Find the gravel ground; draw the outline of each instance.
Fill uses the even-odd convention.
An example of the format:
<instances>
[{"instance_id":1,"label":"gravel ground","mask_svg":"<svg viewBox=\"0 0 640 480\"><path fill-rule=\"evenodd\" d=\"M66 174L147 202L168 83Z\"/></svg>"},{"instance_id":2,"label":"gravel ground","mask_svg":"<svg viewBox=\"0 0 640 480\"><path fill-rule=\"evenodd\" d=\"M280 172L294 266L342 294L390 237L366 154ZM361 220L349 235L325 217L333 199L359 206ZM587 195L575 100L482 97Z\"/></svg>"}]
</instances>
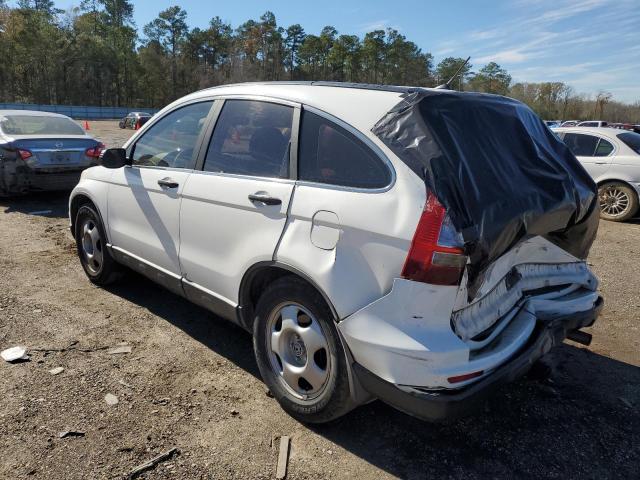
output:
<instances>
[{"instance_id":1,"label":"gravel ground","mask_svg":"<svg viewBox=\"0 0 640 480\"><path fill-rule=\"evenodd\" d=\"M122 478L136 466L175 446L180 452L140 478L274 478L279 435L292 437L288 479L368 478L637 478L640 467L640 298L640 223L603 223L589 259L599 277L606 302L605 312L590 331L595 338L587 349L568 342L554 351L557 367L547 382L528 378L504 387L477 415L445 426L420 422L375 401L326 426L307 427L285 415L260 381L249 334L132 273L111 289L96 289L85 277L75 255L75 246L66 231L67 194L50 194L0 201L0 349L22 344L30 349L31 361L16 364L0 363L0 478L76 479L85 478ZM119 130L112 122L91 122L91 132L110 146L120 145L132 132ZM131 353L110 354L108 349L124 344L131 346ZM79 430L84 436L59 438L60 431ZM110 406L105 400L107 393L116 396L119 403ZM49 371L62 366L64 371L54 376ZM49 214L31 214L48 209Z\"/></svg>"}]
</instances>

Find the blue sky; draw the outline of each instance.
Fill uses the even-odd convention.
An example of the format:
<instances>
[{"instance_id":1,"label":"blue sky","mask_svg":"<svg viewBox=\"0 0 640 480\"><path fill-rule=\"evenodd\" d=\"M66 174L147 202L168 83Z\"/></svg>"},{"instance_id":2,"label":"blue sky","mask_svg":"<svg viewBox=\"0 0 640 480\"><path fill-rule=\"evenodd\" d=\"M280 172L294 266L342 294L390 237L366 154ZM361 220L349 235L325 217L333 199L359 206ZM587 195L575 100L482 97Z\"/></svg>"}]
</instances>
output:
<instances>
[{"instance_id":1,"label":"blue sky","mask_svg":"<svg viewBox=\"0 0 640 480\"><path fill-rule=\"evenodd\" d=\"M509 70L515 81L565 81L581 93L594 94L601 90L611 91L615 99L628 102L640 101L640 0L462 0L436 1L431 0L392 2L388 0L325 0L313 2L286 0L271 2L252 0L221 1L217 0L134 0L136 25L140 28L154 18L160 10L178 3L187 11L190 26L205 27L211 17L218 15L235 27L250 18L256 19L266 10L274 11L279 25L301 24L307 33L318 33L324 25L333 25L341 33L362 35L372 29L391 27L397 29L424 50L433 53L436 62L447 56L472 57L471 62L475 68L493 60ZM79 4L79 0L57 0L60 9Z\"/></svg>"}]
</instances>

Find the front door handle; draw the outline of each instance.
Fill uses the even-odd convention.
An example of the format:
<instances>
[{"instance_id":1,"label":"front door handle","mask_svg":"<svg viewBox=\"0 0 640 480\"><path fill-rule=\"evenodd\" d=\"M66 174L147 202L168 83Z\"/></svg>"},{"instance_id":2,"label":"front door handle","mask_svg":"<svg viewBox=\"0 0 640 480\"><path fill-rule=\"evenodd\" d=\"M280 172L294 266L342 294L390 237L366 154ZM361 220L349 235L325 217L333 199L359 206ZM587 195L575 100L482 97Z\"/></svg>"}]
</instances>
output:
<instances>
[{"instance_id":1,"label":"front door handle","mask_svg":"<svg viewBox=\"0 0 640 480\"><path fill-rule=\"evenodd\" d=\"M265 205L279 205L282 203L281 199L273 197L263 194L249 194L248 199L252 202L257 202L261 203Z\"/></svg>"},{"instance_id":2,"label":"front door handle","mask_svg":"<svg viewBox=\"0 0 640 480\"><path fill-rule=\"evenodd\" d=\"M605 165L609 162L595 162L595 164L600 165Z\"/></svg>"},{"instance_id":3,"label":"front door handle","mask_svg":"<svg viewBox=\"0 0 640 480\"><path fill-rule=\"evenodd\" d=\"M171 188L171 189L179 187L179 183L172 179L168 177L161 179L157 182L159 186L166 188Z\"/></svg>"}]
</instances>

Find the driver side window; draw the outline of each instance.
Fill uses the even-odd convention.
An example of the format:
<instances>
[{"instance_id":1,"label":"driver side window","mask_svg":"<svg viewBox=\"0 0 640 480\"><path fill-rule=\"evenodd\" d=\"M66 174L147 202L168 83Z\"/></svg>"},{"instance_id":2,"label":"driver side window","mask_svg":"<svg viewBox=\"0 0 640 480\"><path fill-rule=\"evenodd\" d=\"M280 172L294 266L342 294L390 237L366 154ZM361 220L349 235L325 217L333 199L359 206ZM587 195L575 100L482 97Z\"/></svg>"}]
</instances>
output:
<instances>
[{"instance_id":1,"label":"driver side window","mask_svg":"<svg viewBox=\"0 0 640 480\"><path fill-rule=\"evenodd\" d=\"M208 114L214 102L212 101L189 104L166 115L157 122L135 143L131 158L133 166L148 166L192 169L195 164L195 156L194 152L200 133L204 126Z\"/></svg>"}]
</instances>

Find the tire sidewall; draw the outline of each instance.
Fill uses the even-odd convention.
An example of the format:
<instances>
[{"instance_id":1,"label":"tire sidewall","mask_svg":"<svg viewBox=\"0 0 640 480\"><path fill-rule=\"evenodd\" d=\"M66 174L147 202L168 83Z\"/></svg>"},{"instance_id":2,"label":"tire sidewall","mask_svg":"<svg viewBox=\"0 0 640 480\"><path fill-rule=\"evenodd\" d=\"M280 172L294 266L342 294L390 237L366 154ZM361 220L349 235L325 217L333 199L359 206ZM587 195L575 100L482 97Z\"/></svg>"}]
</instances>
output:
<instances>
[{"instance_id":1,"label":"tire sidewall","mask_svg":"<svg viewBox=\"0 0 640 480\"><path fill-rule=\"evenodd\" d=\"M302 282L290 281L278 280L261 296L257 306L253 332L254 351L260 372L264 381L275 398L287 412L299 420L312 423L326 422L341 415L342 411L338 412L345 402L345 395L349 398L349 389L346 356L336 329L333 315L320 295ZM276 372L272 368L266 340L269 315L285 301L299 304L311 312L320 324L329 346L332 367L328 381L322 393L313 400L307 401L294 397L281 383Z\"/></svg>"},{"instance_id":2,"label":"tire sidewall","mask_svg":"<svg viewBox=\"0 0 640 480\"><path fill-rule=\"evenodd\" d=\"M88 205L82 205L77 211L75 225L75 238L78 256L83 269L90 280L96 283L102 283L107 280L111 272L111 266L112 260L106 246L107 242L104 230L100 217L94 209ZM86 219L90 219L96 224L103 247L103 262L99 272L97 274L93 272L88 268L82 247L81 229Z\"/></svg>"}]
</instances>

